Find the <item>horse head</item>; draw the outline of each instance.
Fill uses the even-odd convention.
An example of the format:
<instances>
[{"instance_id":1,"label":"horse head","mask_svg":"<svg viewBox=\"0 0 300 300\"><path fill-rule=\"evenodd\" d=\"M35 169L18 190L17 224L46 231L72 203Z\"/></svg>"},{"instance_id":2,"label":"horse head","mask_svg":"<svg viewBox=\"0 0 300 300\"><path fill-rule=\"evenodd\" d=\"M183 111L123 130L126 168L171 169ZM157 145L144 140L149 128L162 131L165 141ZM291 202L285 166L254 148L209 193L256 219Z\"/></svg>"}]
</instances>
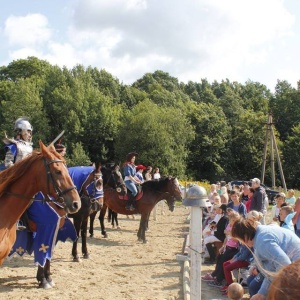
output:
<instances>
[{"instance_id":1,"label":"horse head","mask_svg":"<svg viewBox=\"0 0 300 300\"><path fill-rule=\"evenodd\" d=\"M103 182L104 186L108 186L111 188L115 189L118 193L122 194L126 194L128 192L127 191L122 175L120 171L120 168L118 164L114 163L110 164L111 163L107 164L101 168L101 171L103 175Z\"/></svg>"},{"instance_id":2,"label":"horse head","mask_svg":"<svg viewBox=\"0 0 300 300\"><path fill-rule=\"evenodd\" d=\"M40 140L39 143L43 158L47 176L47 181L42 191L44 195L53 197L56 202L62 204L67 213L75 213L80 209L81 203L79 195L75 187L66 167L65 162L59 154L55 150L53 146L46 147ZM38 166L34 169L39 175L37 176L42 182L44 177L40 175L41 170Z\"/></svg>"},{"instance_id":3,"label":"horse head","mask_svg":"<svg viewBox=\"0 0 300 300\"><path fill-rule=\"evenodd\" d=\"M167 194L168 196L166 198L169 208L170 211L174 211L176 201L182 201L182 196L178 180L176 179L178 178L171 177L167 177L166 181L167 180L168 181L167 186Z\"/></svg>"},{"instance_id":4,"label":"horse head","mask_svg":"<svg viewBox=\"0 0 300 300\"><path fill-rule=\"evenodd\" d=\"M90 173L88 177L86 179L81 189L81 196L82 200L84 200L86 206L90 207L94 211L100 211L103 205L103 182L101 170L101 164L96 162L94 171Z\"/></svg>"}]
</instances>

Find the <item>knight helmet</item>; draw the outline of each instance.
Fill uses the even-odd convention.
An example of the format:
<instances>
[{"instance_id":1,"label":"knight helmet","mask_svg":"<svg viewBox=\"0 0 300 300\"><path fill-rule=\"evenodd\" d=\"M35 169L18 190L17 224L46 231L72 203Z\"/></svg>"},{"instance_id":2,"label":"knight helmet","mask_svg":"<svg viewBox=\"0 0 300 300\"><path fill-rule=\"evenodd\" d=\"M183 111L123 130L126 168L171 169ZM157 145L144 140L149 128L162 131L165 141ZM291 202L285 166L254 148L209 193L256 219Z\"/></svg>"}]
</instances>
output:
<instances>
[{"instance_id":1,"label":"knight helmet","mask_svg":"<svg viewBox=\"0 0 300 300\"><path fill-rule=\"evenodd\" d=\"M21 135L24 140L28 142L31 142L32 136L32 132L33 128L31 124L29 123L29 119L26 117L20 117L15 121L14 128L14 132L15 130L16 134Z\"/></svg>"}]
</instances>

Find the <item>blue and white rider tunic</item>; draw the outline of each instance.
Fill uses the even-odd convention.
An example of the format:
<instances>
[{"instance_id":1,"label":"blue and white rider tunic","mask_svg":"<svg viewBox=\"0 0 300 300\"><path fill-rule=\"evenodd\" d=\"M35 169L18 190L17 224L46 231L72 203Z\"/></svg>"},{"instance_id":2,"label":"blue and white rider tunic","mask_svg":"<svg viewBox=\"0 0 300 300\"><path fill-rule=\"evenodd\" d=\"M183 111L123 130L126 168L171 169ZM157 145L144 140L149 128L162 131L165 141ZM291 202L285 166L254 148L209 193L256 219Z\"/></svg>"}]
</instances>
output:
<instances>
[{"instance_id":1,"label":"blue and white rider tunic","mask_svg":"<svg viewBox=\"0 0 300 300\"><path fill-rule=\"evenodd\" d=\"M142 184L144 181L143 174L142 173L138 171L136 174L136 176L140 181Z\"/></svg>"},{"instance_id":2,"label":"blue and white rider tunic","mask_svg":"<svg viewBox=\"0 0 300 300\"><path fill-rule=\"evenodd\" d=\"M135 165L130 163L126 163L124 167L124 176L125 174L124 182L126 186L131 192L133 196L136 196L138 193L138 191L134 181L133 180L136 175L137 174Z\"/></svg>"},{"instance_id":3,"label":"blue and white rider tunic","mask_svg":"<svg viewBox=\"0 0 300 300\"><path fill-rule=\"evenodd\" d=\"M21 139L12 139L4 138L3 140L6 145L5 147L6 153L4 161L5 167L7 168L13 165L17 162L22 160L23 159L27 156L31 154L33 150L32 143L30 142L25 141Z\"/></svg>"}]
</instances>

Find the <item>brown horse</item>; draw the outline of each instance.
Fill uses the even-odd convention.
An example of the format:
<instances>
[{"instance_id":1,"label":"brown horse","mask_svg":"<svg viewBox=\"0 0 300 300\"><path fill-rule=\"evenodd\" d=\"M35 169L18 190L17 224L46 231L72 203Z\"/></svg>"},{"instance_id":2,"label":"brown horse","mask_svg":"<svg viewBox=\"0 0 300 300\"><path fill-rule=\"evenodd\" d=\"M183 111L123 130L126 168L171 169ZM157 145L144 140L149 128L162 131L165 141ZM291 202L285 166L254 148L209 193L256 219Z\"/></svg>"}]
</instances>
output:
<instances>
[{"instance_id":1,"label":"brown horse","mask_svg":"<svg viewBox=\"0 0 300 300\"><path fill-rule=\"evenodd\" d=\"M81 204L79 195L70 177L67 169L61 156L52 148L48 148L40 141L40 146L41 152L35 152L31 155L8 169L0 173L0 262L0 266L9 253L16 239L16 223L31 202L34 201L33 196L40 191L49 198L45 201L50 201L49 196L53 197L55 202L60 202L67 212L75 212L79 209Z\"/></svg>"},{"instance_id":2,"label":"brown horse","mask_svg":"<svg viewBox=\"0 0 300 300\"><path fill-rule=\"evenodd\" d=\"M82 250L83 258L88 259L89 255L87 247L87 229L88 217L93 214L95 214L102 208L103 202L103 198L101 198L102 202L97 207L93 207L92 203L84 196L84 192L85 188L94 178L96 176L101 172L103 180L103 184L104 194L109 189L117 190L121 193L125 194L126 188L121 174L119 169L119 165L115 164L109 164L101 167L101 164L96 164L95 172L91 173L91 174L85 183L82 188L78 187L79 191L81 189L83 195L81 197L82 202L82 206L80 210L75 214L68 216L73 218L76 231L79 237L79 232L81 233L82 243ZM72 251L73 261L78 262L80 261L77 250L77 241L74 241ZM82 168L88 168L87 166Z\"/></svg>"},{"instance_id":3,"label":"brown horse","mask_svg":"<svg viewBox=\"0 0 300 300\"><path fill-rule=\"evenodd\" d=\"M270 286L268 291L267 300L290 300L299 299L300 291L300 260L298 260L284 267L275 275L273 280ZM275 274L270 274L273 275Z\"/></svg>"},{"instance_id":4,"label":"brown horse","mask_svg":"<svg viewBox=\"0 0 300 300\"><path fill-rule=\"evenodd\" d=\"M109 189L105 190L104 195L104 204L101 210L99 218L101 226L102 234L107 237L104 224L104 219L107 206L115 212L125 215L141 214L141 218L139 228L137 235L139 241L147 242L145 233L148 227L148 223L150 214L152 210L158 202L162 200L166 200L170 211L173 211L175 206L175 200L181 201L182 197L178 181L175 177L164 177L159 180L153 180L147 181L142 184L142 193L141 198L137 201L135 211L130 211L125 209L126 203L129 200L125 200L124 197L119 194L113 189ZM90 234L93 235L92 227L93 219L91 218Z\"/></svg>"}]
</instances>

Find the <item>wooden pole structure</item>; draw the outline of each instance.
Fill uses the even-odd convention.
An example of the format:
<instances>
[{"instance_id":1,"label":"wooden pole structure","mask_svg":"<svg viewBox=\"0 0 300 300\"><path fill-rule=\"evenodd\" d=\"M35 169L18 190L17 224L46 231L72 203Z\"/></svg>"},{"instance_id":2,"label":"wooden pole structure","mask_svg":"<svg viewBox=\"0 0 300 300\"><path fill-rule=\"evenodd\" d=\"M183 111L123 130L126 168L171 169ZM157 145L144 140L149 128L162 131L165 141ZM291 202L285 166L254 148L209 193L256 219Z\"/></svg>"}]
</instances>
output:
<instances>
[{"instance_id":1,"label":"wooden pole structure","mask_svg":"<svg viewBox=\"0 0 300 300\"><path fill-rule=\"evenodd\" d=\"M270 113L269 112L265 139L263 158L261 176L261 180L263 184L264 182L265 172L267 156L268 141L270 137L270 161L271 167L272 187L274 190L275 186L275 166L274 151L275 149L277 161L280 173L282 185L285 191L286 190L287 190L286 184L284 176L281 162L279 152L277 147L276 140L273 128L272 114Z\"/></svg>"}]
</instances>

